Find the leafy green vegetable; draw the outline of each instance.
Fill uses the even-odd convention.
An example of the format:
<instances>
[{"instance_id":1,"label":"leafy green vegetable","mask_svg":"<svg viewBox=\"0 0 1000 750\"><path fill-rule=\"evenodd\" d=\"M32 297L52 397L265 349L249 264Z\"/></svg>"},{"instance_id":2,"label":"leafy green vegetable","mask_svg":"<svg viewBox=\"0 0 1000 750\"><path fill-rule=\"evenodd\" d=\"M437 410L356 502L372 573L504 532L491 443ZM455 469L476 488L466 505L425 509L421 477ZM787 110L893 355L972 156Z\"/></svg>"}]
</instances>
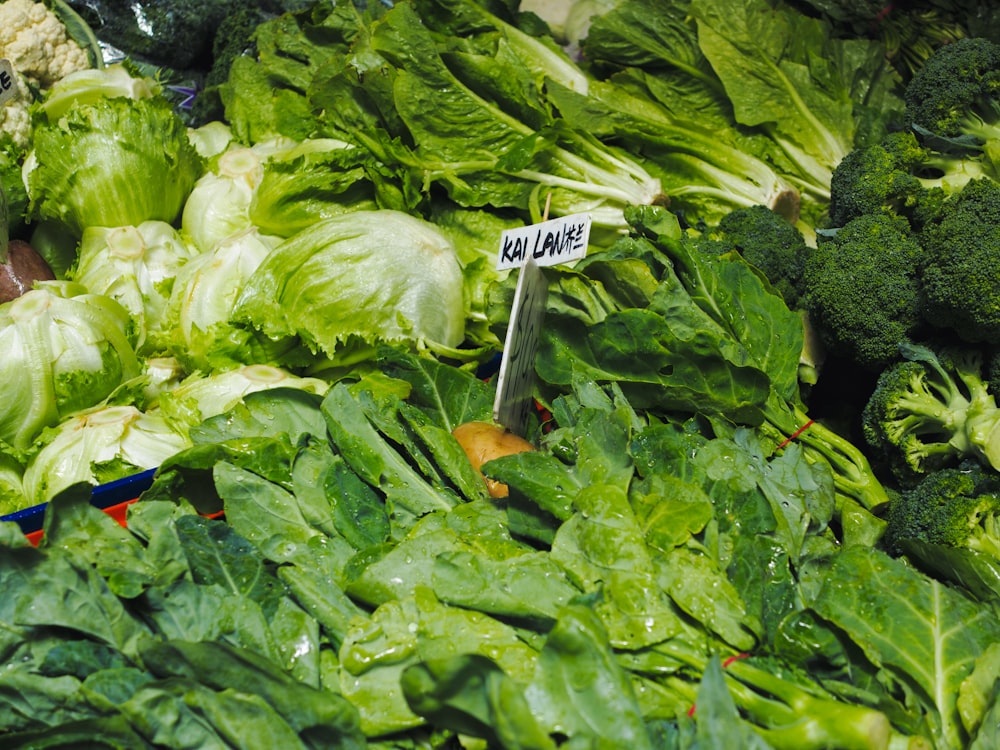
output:
<instances>
[{"instance_id":1,"label":"leafy green vegetable","mask_svg":"<svg viewBox=\"0 0 1000 750\"><path fill-rule=\"evenodd\" d=\"M86 482L95 486L152 468L189 445L188 439L157 412L142 412L133 406L111 405L77 412L43 431L37 439L31 457L26 464L22 480L26 507L46 503L62 490L78 482Z\"/></svg>"},{"instance_id":2,"label":"leafy green vegetable","mask_svg":"<svg viewBox=\"0 0 1000 750\"><path fill-rule=\"evenodd\" d=\"M190 191L203 169L202 160L188 139L185 125L164 98L101 98L86 105L73 107L57 120L40 122L33 131L33 149L25 179L30 200L29 211L34 218L58 220L77 236L88 226L121 227L156 220L171 223L179 216Z\"/></svg>"},{"instance_id":3,"label":"leafy green vegetable","mask_svg":"<svg viewBox=\"0 0 1000 750\"><path fill-rule=\"evenodd\" d=\"M323 352L330 360L346 362L380 343L407 343L415 347L454 349L462 343L465 313L462 271L450 240L431 224L399 211L385 210L354 211L318 221L275 247L250 275L235 302L232 319L254 326L270 338L300 337L309 348Z\"/></svg>"},{"instance_id":4,"label":"leafy green vegetable","mask_svg":"<svg viewBox=\"0 0 1000 750\"><path fill-rule=\"evenodd\" d=\"M899 79L888 70L881 45L868 40L832 38L822 21L789 10L788 5L752 0L734 5L713 0L693 0L690 8L698 23L699 44L724 86L739 124L764 127L794 165L804 187L828 197L831 171L854 146L885 130L884 123L903 110L896 87Z\"/></svg>"},{"instance_id":5,"label":"leafy green vegetable","mask_svg":"<svg viewBox=\"0 0 1000 750\"><path fill-rule=\"evenodd\" d=\"M157 332L162 329L167 305L174 280L181 266L195 257L198 252L170 224L160 221L147 221L137 226L107 227L90 226L83 230L77 255L77 264L69 276L87 288L91 293L105 295L119 302L128 311L138 330L137 350L141 352L147 342L157 340Z\"/></svg>"},{"instance_id":6,"label":"leafy green vegetable","mask_svg":"<svg viewBox=\"0 0 1000 750\"><path fill-rule=\"evenodd\" d=\"M251 276L281 239L263 235L253 228L226 236L210 250L200 253L177 272L168 302L159 347L183 363L189 371L213 372L254 365L301 365L309 363L315 358L297 341L289 338L274 340L236 324L232 317L235 304Z\"/></svg>"},{"instance_id":7,"label":"leafy green vegetable","mask_svg":"<svg viewBox=\"0 0 1000 750\"><path fill-rule=\"evenodd\" d=\"M0 439L26 455L43 428L54 425L75 411L95 406L124 382L139 375L139 362L134 349L135 335L131 320L122 305L107 296L90 293L75 282L48 281L0 307L0 339L5 355L0 366L8 372L4 377L6 391L0 411Z\"/></svg>"},{"instance_id":8,"label":"leafy green vegetable","mask_svg":"<svg viewBox=\"0 0 1000 750\"><path fill-rule=\"evenodd\" d=\"M986 647L997 639L998 625L987 611L940 583L922 578L906 565L870 549L851 547L820 566L809 576L814 583L806 591L807 605L848 634L874 663L913 685L916 700L926 707L934 742L940 747L962 747L969 739L960 721L956 701L960 684L970 673L974 662Z\"/></svg>"}]
</instances>

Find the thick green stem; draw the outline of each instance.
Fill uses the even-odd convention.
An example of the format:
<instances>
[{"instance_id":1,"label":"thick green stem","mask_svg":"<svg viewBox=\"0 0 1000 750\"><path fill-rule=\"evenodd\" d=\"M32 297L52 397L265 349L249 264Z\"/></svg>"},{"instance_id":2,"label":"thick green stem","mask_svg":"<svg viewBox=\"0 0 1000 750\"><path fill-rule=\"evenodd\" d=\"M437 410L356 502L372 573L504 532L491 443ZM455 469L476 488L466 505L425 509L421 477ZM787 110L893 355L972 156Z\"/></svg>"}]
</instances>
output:
<instances>
[{"instance_id":1,"label":"thick green stem","mask_svg":"<svg viewBox=\"0 0 1000 750\"><path fill-rule=\"evenodd\" d=\"M789 403L775 409L773 398L761 429L770 434L780 446L795 441L802 446L808 460L823 460L831 469L836 490L840 493L852 498L868 511L875 511L890 503L890 498L885 488L875 475L867 458L857 446L822 424L813 420L801 409Z\"/></svg>"}]
</instances>

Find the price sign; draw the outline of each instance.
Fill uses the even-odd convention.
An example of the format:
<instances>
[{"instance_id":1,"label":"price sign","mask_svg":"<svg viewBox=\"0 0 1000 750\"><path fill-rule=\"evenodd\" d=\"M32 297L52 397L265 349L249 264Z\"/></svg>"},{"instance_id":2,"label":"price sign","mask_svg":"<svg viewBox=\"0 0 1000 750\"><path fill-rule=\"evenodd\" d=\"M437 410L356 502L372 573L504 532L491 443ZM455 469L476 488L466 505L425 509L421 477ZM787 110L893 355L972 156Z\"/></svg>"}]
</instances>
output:
<instances>
[{"instance_id":1,"label":"price sign","mask_svg":"<svg viewBox=\"0 0 1000 750\"><path fill-rule=\"evenodd\" d=\"M506 270L522 266L529 258L541 267L559 264L583 258L586 254L592 220L589 214L574 214L504 231L501 237L501 243L497 266L497 270Z\"/></svg>"},{"instance_id":2,"label":"price sign","mask_svg":"<svg viewBox=\"0 0 1000 750\"><path fill-rule=\"evenodd\" d=\"M548 288L547 281L539 266L530 256L519 272L506 339L499 370L493 416L496 422L516 434L523 437L527 430L529 417L534 405L533 391L535 374L534 363L538 340L544 316Z\"/></svg>"},{"instance_id":3,"label":"price sign","mask_svg":"<svg viewBox=\"0 0 1000 750\"><path fill-rule=\"evenodd\" d=\"M0 59L0 104L4 103L17 94L17 84L13 68L9 60L5 59Z\"/></svg>"}]
</instances>

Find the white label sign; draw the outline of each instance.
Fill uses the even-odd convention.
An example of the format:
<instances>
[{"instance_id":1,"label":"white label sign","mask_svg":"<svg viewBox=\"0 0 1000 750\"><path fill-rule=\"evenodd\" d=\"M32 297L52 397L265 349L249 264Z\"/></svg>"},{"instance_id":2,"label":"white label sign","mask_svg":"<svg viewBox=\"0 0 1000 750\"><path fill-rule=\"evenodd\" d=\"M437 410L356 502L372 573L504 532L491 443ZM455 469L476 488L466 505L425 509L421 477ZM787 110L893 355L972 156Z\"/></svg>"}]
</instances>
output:
<instances>
[{"instance_id":1,"label":"white label sign","mask_svg":"<svg viewBox=\"0 0 1000 750\"><path fill-rule=\"evenodd\" d=\"M551 266L583 258L586 254L592 220L589 214L574 214L514 229L507 230L502 233L497 265L497 270L505 270L523 266L529 258L540 266Z\"/></svg>"},{"instance_id":2,"label":"white label sign","mask_svg":"<svg viewBox=\"0 0 1000 750\"><path fill-rule=\"evenodd\" d=\"M548 287L547 281L540 267L530 256L520 269L498 375L496 395L494 405L494 421L523 438L526 432L530 413L534 405L534 363L538 340L545 312Z\"/></svg>"},{"instance_id":3,"label":"white label sign","mask_svg":"<svg viewBox=\"0 0 1000 750\"><path fill-rule=\"evenodd\" d=\"M2 104L14 96L17 92L17 85L13 68L9 60L5 59L0 59L0 104Z\"/></svg>"}]
</instances>

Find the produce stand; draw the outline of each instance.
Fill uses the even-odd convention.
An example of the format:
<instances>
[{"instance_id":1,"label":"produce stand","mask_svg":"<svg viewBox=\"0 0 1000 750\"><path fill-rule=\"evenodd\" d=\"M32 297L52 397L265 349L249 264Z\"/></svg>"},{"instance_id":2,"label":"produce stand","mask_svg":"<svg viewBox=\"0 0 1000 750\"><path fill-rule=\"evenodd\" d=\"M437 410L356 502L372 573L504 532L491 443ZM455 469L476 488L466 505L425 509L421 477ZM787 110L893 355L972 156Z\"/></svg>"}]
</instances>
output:
<instances>
[{"instance_id":1,"label":"produce stand","mask_svg":"<svg viewBox=\"0 0 1000 750\"><path fill-rule=\"evenodd\" d=\"M0 513L0 571L0 748L392 750L982 750L1000 746L1000 233L1000 10L979 1L870 8L824 0L523 0L223 0L217 3L99 0L0 0ZM48 58L29 41L44 32Z\"/></svg>"}]
</instances>

